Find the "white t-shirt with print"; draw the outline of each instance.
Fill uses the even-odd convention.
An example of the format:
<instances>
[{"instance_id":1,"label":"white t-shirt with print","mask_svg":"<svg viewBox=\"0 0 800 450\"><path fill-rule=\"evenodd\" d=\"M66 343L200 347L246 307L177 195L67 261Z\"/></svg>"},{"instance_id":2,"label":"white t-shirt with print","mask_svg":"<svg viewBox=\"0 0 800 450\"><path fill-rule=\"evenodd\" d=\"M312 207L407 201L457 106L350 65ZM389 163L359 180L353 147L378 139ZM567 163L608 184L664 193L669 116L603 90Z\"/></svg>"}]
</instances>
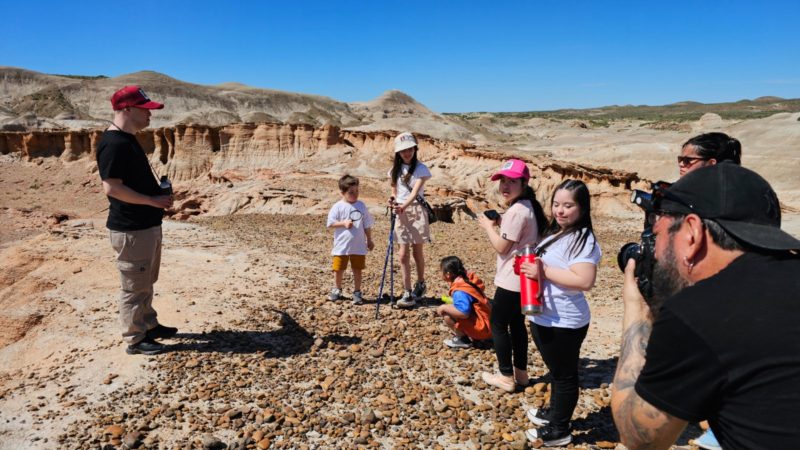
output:
<instances>
[{"instance_id":1,"label":"white t-shirt with print","mask_svg":"<svg viewBox=\"0 0 800 450\"><path fill-rule=\"evenodd\" d=\"M576 329L587 325L590 321L591 316L589 306L582 291L578 290L566 289L546 279L544 287L544 298L543 313L527 318L533 322L541 326ZM570 266L580 263L591 263L597 265L601 259L602 253L600 246L596 242L594 235L590 234L583 249L575 253L570 252L571 247L578 237L579 233L575 232L560 239L547 248L541 258L545 265L568 270ZM557 236L549 236L540 243L539 247L543 246Z\"/></svg>"},{"instance_id":2,"label":"white t-shirt with print","mask_svg":"<svg viewBox=\"0 0 800 450\"><path fill-rule=\"evenodd\" d=\"M418 161L414 171L408 182L408 187L403 180L403 178L408 172L411 166L407 164L402 164L401 167L399 179L396 184L397 197L395 201L398 203L402 203L406 201L411 192L409 186L412 190L415 184L418 179L429 179L432 175L426 165ZM419 191L419 195L424 199L424 185ZM388 173L389 178L391 178L391 168Z\"/></svg>"},{"instance_id":3,"label":"white t-shirt with print","mask_svg":"<svg viewBox=\"0 0 800 450\"><path fill-rule=\"evenodd\" d=\"M340 199L331 209L328 215L326 227L330 227L334 223L350 219L351 212L355 210L359 211L362 215L360 220L354 220L352 228L336 227L334 230L334 242L331 254L335 256L348 255L366 255L368 251L365 229L371 228L375 221L368 211L365 204L359 200L352 204Z\"/></svg>"}]
</instances>

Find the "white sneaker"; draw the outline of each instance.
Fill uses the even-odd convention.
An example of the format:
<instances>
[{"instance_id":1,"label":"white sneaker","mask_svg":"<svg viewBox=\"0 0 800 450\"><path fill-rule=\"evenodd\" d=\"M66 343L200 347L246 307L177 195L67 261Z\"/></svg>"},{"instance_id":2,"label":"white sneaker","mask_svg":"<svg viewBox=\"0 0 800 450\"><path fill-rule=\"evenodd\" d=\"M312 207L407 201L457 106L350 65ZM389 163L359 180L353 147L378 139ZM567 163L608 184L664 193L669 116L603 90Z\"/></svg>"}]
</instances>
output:
<instances>
[{"instance_id":1,"label":"white sneaker","mask_svg":"<svg viewBox=\"0 0 800 450\"><path fill-rule=\"evenodd\" d=\"M328 297L329 300L332 301L339 300L341 297L341 289L337 288L333 288L330 293Z\"/></svg>"},{"instance_id":2,"label":"white sneaker","mask_svg":"<svg viewBox=\"0 0 800 450\"><path fill-rule=\"evenodd\" d=\"M415 306L416 304L415 300L411 291L405 291L400 299L396 303L398 307L403 308L410 308Z\"/></svg>"},{"instance_id":3,"label":"white sneaker","mask_svg":"<svg viewBox=\"0 0 800 450\"><path fill-rule=\"evenodd\" d=\"M526 416L533 424L540 427L549 424L550 421L547 414L547 411L543 409L534 407L527 410Z\"/></svg>"},{"instance_id":4,"label":"white sneaker","mask_svg":"<svg viewBox=\"0 0 800 450\"><path fill-rule=\"evenodd\" d=\"M571 430L569 428L563 429L558 429L550 425L548 425L541 428L526 430L526 436L529 441L534 441L540 438L543 442L543 446L548 447L560 447L568 445L572 442Z\"/></svg>"},{"instance_id":5,"label":"white sneaker","mask_svg":"<svg viewBox=\"0 0 800 450\"><path fill-rule=\"evenodd\" d=\"M454 335L453 337L444 341L444 343L447 347L454 348L469 348L472 346L471 341L468 336L459 337Z\"/></svg>"},{"instance_id":6,"label":"white sneaker","mask_svg":"<svg viewBox=\"0 0 800 450\"><path fill-rule=\"evenodd\" d=\"M363 297L361 291L354 291L352 297L352 304L355 305L362 305L364 302Z\"/></svg>"}]
</instances>

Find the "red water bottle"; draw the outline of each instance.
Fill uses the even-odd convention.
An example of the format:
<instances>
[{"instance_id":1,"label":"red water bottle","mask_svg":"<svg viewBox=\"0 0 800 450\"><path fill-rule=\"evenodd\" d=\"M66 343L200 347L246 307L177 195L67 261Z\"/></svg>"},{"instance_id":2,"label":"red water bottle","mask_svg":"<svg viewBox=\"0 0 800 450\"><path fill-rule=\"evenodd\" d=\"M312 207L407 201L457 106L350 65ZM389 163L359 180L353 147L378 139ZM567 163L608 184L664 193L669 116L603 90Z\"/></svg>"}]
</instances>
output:
<instances>
[{"instance_id":1,"label":"red water bottle","mask_svg":"<svg viewBox=\"0 0 800 450\"><path fill-rule=\"evenodd\" d=\"M542 270L541 263L538 261L534 252L534 246L528 245L515 253L514 268L514 273L519 275L521 289L520 294L521 308L523 315L536 315L541 313L543 308L541 300L540 284L539 281L526 277L520 270L521 264L527 262L539 265L539 273L541 278Z\"/></svg>"}]
</instances>

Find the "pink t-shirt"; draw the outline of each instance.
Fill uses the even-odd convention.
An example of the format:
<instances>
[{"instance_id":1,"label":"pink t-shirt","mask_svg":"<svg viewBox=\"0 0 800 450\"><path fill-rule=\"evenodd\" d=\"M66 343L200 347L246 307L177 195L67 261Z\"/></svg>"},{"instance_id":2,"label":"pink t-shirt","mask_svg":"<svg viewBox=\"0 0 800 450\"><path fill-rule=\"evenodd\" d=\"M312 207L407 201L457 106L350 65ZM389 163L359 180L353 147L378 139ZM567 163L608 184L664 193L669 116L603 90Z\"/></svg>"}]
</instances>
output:
<instances>
[{"instance_id":1,"label":"pink t-shirt","mask_svg":"<svg viewBox=\"0 0 800 450\"><path fill-rule=\"evenodd\" d=\"M501 237L514 243L506 253L497 255L497 267L494 281L495 285L504 289L515 292L520 292L519 275L514 274L514 253L530 244L537 244L539 237L537 223L531 203L527 200L520 200L513 205L503 214L499 232Z\"/></svg>"}]
</instances>

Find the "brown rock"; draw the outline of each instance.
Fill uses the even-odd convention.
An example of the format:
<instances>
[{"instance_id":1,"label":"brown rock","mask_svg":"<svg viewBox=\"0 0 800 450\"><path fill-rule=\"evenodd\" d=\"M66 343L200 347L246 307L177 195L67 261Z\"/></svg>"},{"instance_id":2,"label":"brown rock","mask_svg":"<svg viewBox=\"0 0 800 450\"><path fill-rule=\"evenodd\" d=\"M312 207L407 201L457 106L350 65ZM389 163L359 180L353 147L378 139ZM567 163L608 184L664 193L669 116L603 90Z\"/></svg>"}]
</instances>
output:
<instances>
[{"instance_id":1,"label":"brown rock","mask_svg":"<svg viewBox=\"0 0 800 450\"><path fill-rule=\"evenodd\" d=\"M376 398L376 400L380 403L384 405L393 405L397 402L396 401L390 397L384 394L379 394Z\"/></svg>"},{"instance_id":2,"label":"brown rock","mask_svg":"<svg viewBox=\"0 0 800 450\"><path fill-rule=\"evenodd\" d=\"M125 431L124 427L123 427L119 425L111 425L107 427L106 427L103 432L104 435L109 435L113 438L118 438L123 435Z\"/></svg>"}]
</instances>

